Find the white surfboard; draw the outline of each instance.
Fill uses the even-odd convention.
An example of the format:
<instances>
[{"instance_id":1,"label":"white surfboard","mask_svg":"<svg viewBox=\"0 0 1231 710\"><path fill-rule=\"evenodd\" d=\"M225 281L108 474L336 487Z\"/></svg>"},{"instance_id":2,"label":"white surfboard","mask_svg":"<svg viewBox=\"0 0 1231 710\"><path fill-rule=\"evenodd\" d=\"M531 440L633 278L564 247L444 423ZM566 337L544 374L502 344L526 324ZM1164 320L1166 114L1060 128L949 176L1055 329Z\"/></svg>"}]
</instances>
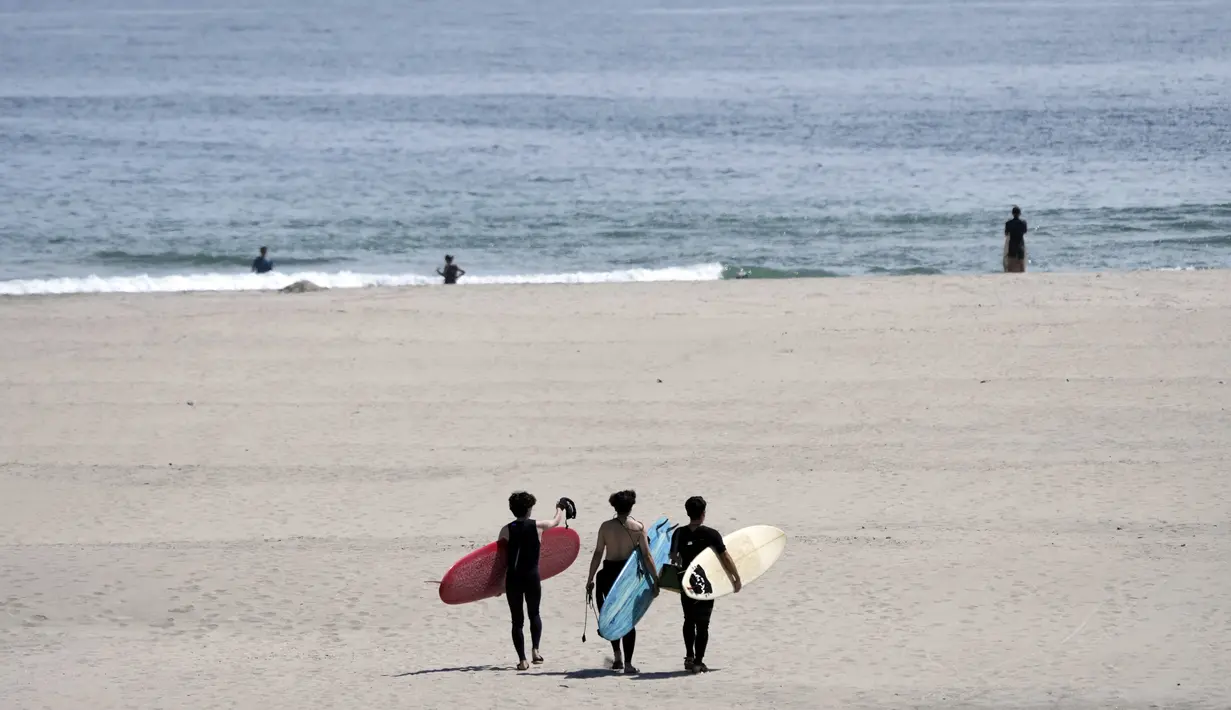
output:
<instances>
[{"instance_id":1,"label":"white surfboard","mask_svg":"<svg viewBox=\"0 0 1231 710\"><path fill-rule=\"evenodd\" d=\"M781 529L767 525L756 525L735 531L723 537L727 551L740 575L742 585L746 586L764 574L780 557L785 549L786 535ZM681 580L684 594L693 599L705 601L715 599L734 592L734 588L717 555L712 548L707 548L698 555L684 572Z\"/></svg>"}]
</instances>

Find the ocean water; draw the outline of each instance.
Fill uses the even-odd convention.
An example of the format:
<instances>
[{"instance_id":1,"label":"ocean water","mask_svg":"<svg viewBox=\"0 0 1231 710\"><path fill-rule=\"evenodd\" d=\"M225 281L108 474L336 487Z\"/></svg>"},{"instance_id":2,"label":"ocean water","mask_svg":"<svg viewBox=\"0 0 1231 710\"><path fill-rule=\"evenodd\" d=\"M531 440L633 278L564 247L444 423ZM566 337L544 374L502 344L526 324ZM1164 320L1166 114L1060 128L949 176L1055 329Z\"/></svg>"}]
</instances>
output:
<instances>
[{"instance_id":1,"label":"ocean water","mask_svg":"<svg viewBox=\"0 0 1231 710\"><path fill-rule=\"evenodd\" d=\"M1231 4L1224 0L903 0L752 2L745 0L244 0L0 0L0 293L273 288L300 277L334 287L431 283L446 251L469 272L462 283L718 279L743 271L753 277L981 273L999 270L1003 223L1015 203L1029 222L1030 269L1056 271L1229 267L1231 260ZM263 278L247 272L259 245L268 245L278 270Z\"/></svg>"}]
</instances>

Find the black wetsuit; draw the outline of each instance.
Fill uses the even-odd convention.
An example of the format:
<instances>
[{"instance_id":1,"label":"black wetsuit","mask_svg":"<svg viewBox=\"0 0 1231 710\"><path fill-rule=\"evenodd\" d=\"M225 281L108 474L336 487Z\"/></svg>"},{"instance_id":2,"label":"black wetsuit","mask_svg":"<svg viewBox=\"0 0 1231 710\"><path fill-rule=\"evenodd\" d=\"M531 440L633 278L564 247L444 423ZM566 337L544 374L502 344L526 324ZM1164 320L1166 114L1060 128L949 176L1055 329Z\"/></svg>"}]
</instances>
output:
<instances>
[{"instance_id":1,"label":"black wetsuit","mask_svg":"<svg viewBox=\"0 0 1231 710\"><path fill-rule=\"evenodd\" d=\"M459 276L460 269L456 264L450 263L445 265L439 273L443 276L445 284L456 284Z\"/></svg>"},{"instance_id":2,"label":"black wetsuit","mask_svg":"<svg viewBox=\"0 0 1231 710\"><path fill-rule=\"evenodd\" d=\"M506 594L512 618L512 639L520 660L526 660L523 631L524 619L522 606L524 602L530 621L533 648L538 649L541 637L542 627L539 609L541 598L541 583L539 569L540 540L535 520L529 519L520 521L516 520L508 524L506 586Z\"/></svg>"},{"instance_id":3,"label":"black wetsuit","mask_svg":"<svg viewBox=\"0 0 1231 710\"><path fill-rule=\"evenodd\" d=\"M1005 232L1009 237L1006 257L1012 259L1025 259L1025 245L1024 238L1028 230L1026 222L1018 217L1014 217L1005 223Z\"/></svg>"},{"instance_id":4,"label":"black wetsuit","mask_svg":"<svg viewBox=\"0 0 1231 710\"><path fill-rule=\"evenodd\" d=\"M682 592L680 596L684 617L683 635L688 657L693 658L699 665L703 660L708 642L708 631L714 600L702 601L692 599ZM713 548L716 554L720 554L726 551L721 535L714 529L701 525L694 530L688 526L682 526L676 529L672 541L672 548L681 558L681 571L686 570L695 558L707 548ZM688 584L689 580L682 580L684 584Z\"/></svg>"},{"instance_id":5,"label":"black wetsuit","mask_svg":"<svg viewBox=\"0 0 1231 710\"><path fill-rule=\"evenodd\" d=\"M619 574L628 560L609 560L604 561L603 566L596 576L596 599L600 613L606 597ZM614 652L618 658L621 653L621 642L623 645L623 661L630 666L635 647L636 637L636 630L632 629L622 639L610 641Z\"/></svg>"}]
</instances>

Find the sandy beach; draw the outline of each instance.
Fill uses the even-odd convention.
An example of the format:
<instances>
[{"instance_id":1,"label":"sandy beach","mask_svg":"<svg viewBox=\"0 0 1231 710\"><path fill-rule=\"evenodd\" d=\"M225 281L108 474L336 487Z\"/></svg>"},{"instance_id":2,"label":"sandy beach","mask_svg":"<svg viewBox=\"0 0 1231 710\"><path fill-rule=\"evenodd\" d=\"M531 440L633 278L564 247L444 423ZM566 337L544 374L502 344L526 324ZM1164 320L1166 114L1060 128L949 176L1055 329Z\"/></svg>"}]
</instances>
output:
<instances>
[{"instance_id":1,"label":"sandy beach","mask_svg":"<svg viewBox=\"0 0 1231 710\"><path fill-rule=\"evenodd\" d=\"M831 279L577 286L486 286L281 293L79 296L0 299L0 708L597 708L601 707L948 708L1227 708L1231 700L1231 271L1064 275ZM706 676L683 675L678 598L664 593L639 627L636 679L603 671L611 650L590 625L583 645L585 573L609 492L626 486L638 490L637 518L683 517L683 499L699 493L710 501L709 524L726 533L751 524L775 524L790 535L785 556L763 579L716 604ZM459 556L495 538L516 488L537 494L542 517L562 494L578 502L582 555L568 572L544 583L544 667L516 674L504 599L449 608L432 585Z\"/></svg>"}]
</instances>

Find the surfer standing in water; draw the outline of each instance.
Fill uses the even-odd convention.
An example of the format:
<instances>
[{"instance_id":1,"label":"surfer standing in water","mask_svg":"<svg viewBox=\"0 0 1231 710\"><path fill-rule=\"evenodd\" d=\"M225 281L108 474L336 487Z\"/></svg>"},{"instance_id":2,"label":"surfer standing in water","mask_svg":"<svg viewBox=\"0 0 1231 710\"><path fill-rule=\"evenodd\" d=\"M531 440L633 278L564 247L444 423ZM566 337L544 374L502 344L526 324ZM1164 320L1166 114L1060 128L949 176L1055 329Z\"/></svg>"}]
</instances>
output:
<instances>
[{"instance_id":1,"label":"surfer standing in water","mask_svg":"<svg viewBox=\"0 0 1231 710\"><path fill-rule=\"evenodd\" d=\"M727 551L721 535L715 530L704 525L707 503L701 496L692 496L685 503L685 508L690 520L688 525L677 528L672 537L671 554L672 562L680 567L681 572L686 571L695 558L707 548L713 548L732 583L735 593L743 588L739 573ZM683 635L686 650L685 669L694 673L708 672L708 668L703 661L708 643L708 631L714 600L697 601L681 592L680 596L684 616Z\"/></svg>"},{"instance_id":2,"label":"surfer standing in water","mask_svg":"<svg viewBox=\"0 0 1231 710\"><path fill-rule=\"evenodd\" d=\"M1026 266L1026 254L1024 238L1028 230L1026 221L1020 218L1021 212L1019 206L1014 206L1011 211L1012 217L1005 225L1005 238L1003 262L1003 268L1006 273L1024 273Z\"/></svg>"},{"instance_id":3,"label":"surfer standing in water","mask_svg":"<svg viewBox=\"0 0 1231 710\"><path fill-rule=\"evenodd\" d=\"M513 643L519 658L518 670L527 670L530 666L526 659L523 629L524 622L523 601L530 619L532 642L532 656L534 664L541 664L544 660L539 651L542 629L540 614L541 584L539 569L540 532L560 526L566 514L562 504L558 502L555 519L548 521L535 521L529 517L537 499L529 492L517 491L509 497L509 508L516 519L501 529L498 540L506 543L507 564L505 590L511 614Z\"/></svg>"},{"instance_id":4,"label":"surfer standing in water","mask_svg":"<svg viewBox=\"0 0 1231 710\"><path fill-rule=\"evenodd\" d=\"M616 514L614 518L604 522L599 528L597 545L591 561L586 587L588 595L597 591L597 602L600 613L606 598L619 574L635 550L640 548L642 565L652 581L653 594L657 596L659 583L656 565L649 547L644 525L629 516L636 501L636 493L632 490L624 490L612 494L608 499ZM632 664L637 632L633 629L621 639L610 641L615 658L611 670L623 670L626 675L633 675L639 672ZM595 579L597 571L597 586Z\"/></svg>"},{"instance_id":5,"label":"surfer standing in water","mask_svg":"<svg viewBox=\"0 0 1231 710\"><path fill-rule=\"evenodd\" d=\"M259 250L259 256L255 258L251 266L251 271L259 274L263 274L273 270L274 266L273 262L268 257L268 248L262 245Z\"/></svg>"},{"instance_id":6,"label":"surfer standing in water","mask_svg":"<svg viewBox=\"0 0 1231 710\"><path fill-rule=\"evenodd\" d=\"M449 285L456 284L458 279L467 273L454 263L452 255L446 255L443 269L438 267L436 271L444 280L444 284Z\"/></svg>"}]
</instances>

